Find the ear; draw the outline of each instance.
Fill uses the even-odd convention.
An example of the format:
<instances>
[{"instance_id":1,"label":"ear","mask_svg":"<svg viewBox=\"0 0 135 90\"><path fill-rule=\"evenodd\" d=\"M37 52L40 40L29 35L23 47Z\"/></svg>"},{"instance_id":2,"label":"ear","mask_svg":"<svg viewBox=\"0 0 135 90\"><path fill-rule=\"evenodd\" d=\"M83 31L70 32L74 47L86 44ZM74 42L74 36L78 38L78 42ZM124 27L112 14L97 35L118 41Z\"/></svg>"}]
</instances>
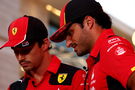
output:
<instances>
[{"instance_id":1,"label":"ear","mask_svg":"<svg viewBox=\"0 0 135 90\"><path fill-rule=\"evenodd\" d=\"M48 38L46 38L42 41L44 42L41 48L45 51L48 50L49 46L50 46L50 42Z\"/></svg>"},{"instance_id":2,"label":"ear","mask_svg":"<svg viewBox=\"0 0 135 90\"><path fill-rule=\"evenodd\" d=\"M84 25L89 27L89 29L93 29L92 28L95 22L95 19L90 16L86 16L84 19L83 23Z\"/></svg>"}]
</instances>

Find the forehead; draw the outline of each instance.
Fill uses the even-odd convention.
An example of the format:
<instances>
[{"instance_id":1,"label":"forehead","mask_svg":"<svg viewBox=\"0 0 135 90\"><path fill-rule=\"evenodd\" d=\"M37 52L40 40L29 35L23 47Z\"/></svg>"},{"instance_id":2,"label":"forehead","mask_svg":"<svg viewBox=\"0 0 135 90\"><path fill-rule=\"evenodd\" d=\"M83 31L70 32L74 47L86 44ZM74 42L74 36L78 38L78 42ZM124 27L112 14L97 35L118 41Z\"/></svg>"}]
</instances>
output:
<instances>
[{"instance_id":1,"label":"forehead","mask_svg":"<svg viewBox=\"0 0 135 90\"><path fill-rule=\"evenodd\" d=\"M80 28L81 30L81 25L77 23L73 23L68 29L68 32L74 32L76 30L77 32Z\"/></svg>"},{"instance_id":2,"label":"forehead","mask_svg":"<svg viewBox=\"0 0 135 90\"><path fill-rule=\"evenodd\" d=\"M68 28L71 29L75 29L80 28L81 25L78 23L74 23Z\"/></svg>"}]
</instances>

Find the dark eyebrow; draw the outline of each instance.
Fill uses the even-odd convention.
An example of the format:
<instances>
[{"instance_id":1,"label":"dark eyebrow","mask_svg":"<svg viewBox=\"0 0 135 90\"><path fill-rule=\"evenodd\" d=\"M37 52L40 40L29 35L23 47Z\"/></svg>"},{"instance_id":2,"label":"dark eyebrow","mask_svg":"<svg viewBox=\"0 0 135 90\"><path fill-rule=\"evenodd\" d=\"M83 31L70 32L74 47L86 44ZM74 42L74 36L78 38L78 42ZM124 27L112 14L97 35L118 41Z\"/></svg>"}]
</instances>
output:
<instances>
[{"instance_id":1,"label":"dark eyebrow","mask_svg":"<svg viewBox=\"0 0 135 90\"><path fill-rule=\"evenodd\" d=\"M32 45L31 43L31 45L27 47L22 47L24 48L20 47L22 48L18 47L11 47L11 48L14 52L16 54L20 54L18 53L25 55L29 53L33 48L35 44L34 42Z\"/></svg>"},{"instance_id":2,"label":"dark eyebrow","mask_svg":"<svg viewBox=\"0 0 135 90\"><path fill-rule=\"evenodd\" d=\"M74 30L69 29L67 32L67 35L71 35L73 31Z\"/></svg>"}]
</instances>

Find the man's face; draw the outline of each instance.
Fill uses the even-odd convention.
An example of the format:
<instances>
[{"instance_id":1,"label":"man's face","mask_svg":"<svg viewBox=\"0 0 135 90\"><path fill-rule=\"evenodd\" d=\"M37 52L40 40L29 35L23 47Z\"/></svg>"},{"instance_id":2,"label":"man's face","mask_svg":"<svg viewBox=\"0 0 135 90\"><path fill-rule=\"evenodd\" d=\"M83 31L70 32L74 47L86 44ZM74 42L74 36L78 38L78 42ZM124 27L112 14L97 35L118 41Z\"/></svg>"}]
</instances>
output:
<instances>
[{"instance_id":1,"label":"man's face","mask_svg":"<svg viewBox=\"0 0 135 90\"><path fill-rule=\"evenodd\" d=\"M68 33L66 39L66 46L68 47L72 47L78 56L82 56L88 54L90 51L90 43L89 39L90 37L88 33L89 33L87 29L86 31L87 28L83 27L79 24L77 23L72 24L70 27L69 26Z\"/></svg>"},{"instance_id":2,"label":"man's face","mask_svg":"<svg viewBox=\"0 0 135 90\"><path fill-rule=\"evenodd\" d=\"M34 44L28 47L21 48L15 47L13 49L17 59L19 63L23 68L26 72L33 71L37 69L40 65L42 63L43 57L43 53L41 49L38 45L38 43L34 43Z\"/></svg>"}]
</instances>

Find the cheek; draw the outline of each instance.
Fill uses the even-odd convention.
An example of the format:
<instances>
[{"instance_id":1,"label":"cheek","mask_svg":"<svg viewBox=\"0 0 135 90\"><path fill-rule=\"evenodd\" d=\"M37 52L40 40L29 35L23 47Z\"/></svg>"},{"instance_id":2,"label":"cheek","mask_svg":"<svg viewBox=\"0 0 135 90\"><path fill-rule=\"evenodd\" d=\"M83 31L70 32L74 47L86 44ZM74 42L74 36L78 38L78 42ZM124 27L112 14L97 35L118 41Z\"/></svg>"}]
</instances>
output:
<instances>
[{"instance_id":1,"label":"cheek","mask_svg":"<svg viewBox=\"0 0 135 90\"><path fill-rule=\"evenodd\" d=\"M72 39L76 41L80 41L81 37L81 34L83 34L79 31L75 33L74 34Z\"/></svg>"},{"instance_id":2,"label":"cheek","mask_svg":"<svg viewBox=\"0 0 135 90\"><path fill-rule=\"evenodd\" d=\"M30 53L29 56L34 59L36 59L42 57L42 52L40 51L37 51Z\"/></svg>"},{"instance_id":3,"label":"cheek","mask_svg":"<svg viewBox=\"0 0 135 90\"><path fill-rule=\"evenodd\" d=\"M39 52L35 54L31 54L29 57L29 61L30 59L32 64L34 67L39 67L42 62L43 58L42 54L40 54Z\"/></svg>"},{"instance_id":4,"label":"cheek","mask_svg":"<svg viewBox=\"0 0 135 90\"><path fill-rule=\"evenodd\" d=\"M33 63L35 61L36 62L42 58L42 53L44 53L40 51L42 50L33 50L27 55L27 59L28 57L31 61L32 60Z\"/></svg>"},{"instance_id":5,"label":"cheek","mask_svg":"<svg viewBox=\"0 0 135 90\"><path fill-rule=\"evenodd\" d=\"M86 38L86 33L85 35L82 31L82 33L80 33L78 37L79 37L79 40L80 44L84 44L87 45L85 44L88 38Z\"/></svg>"}]
</instances>

